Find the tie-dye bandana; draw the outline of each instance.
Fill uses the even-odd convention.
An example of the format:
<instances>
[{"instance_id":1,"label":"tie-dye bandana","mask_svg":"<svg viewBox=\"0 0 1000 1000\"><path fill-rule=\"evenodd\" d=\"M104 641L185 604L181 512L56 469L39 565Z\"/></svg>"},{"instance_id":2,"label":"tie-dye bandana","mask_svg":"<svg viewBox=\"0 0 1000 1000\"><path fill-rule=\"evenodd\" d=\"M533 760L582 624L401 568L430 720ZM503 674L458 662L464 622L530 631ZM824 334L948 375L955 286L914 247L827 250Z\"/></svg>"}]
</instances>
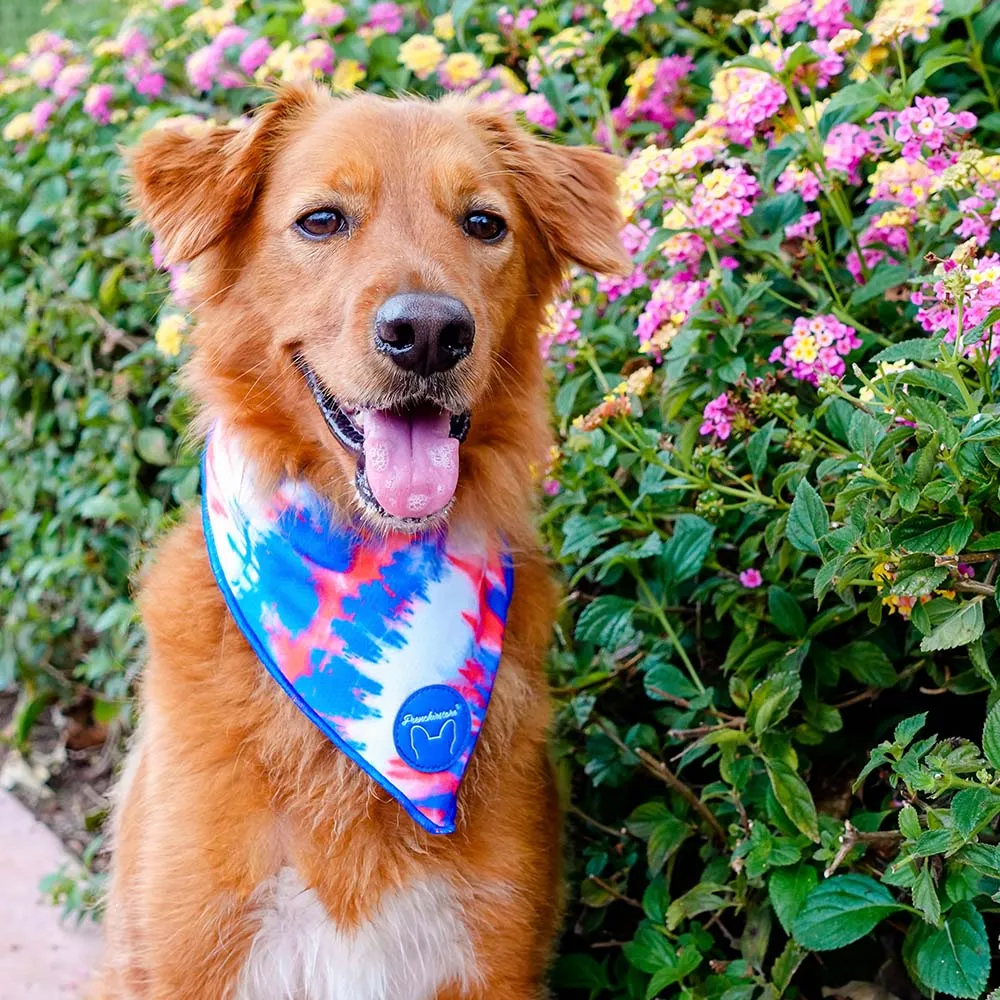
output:
<instances>
[{"instance_id":1,"label":"tie-dye bandana","mask_svg":"<svg viewBox=\"0 0 1000 1000\"><path fill-rule=\"evenodd\" d=\"M255 487L253 468L231 435L217 427L211 436L203 460L203 526L211 564L231 614L267 670L297 706L336 745L394 797L421 826L432 833L454 833L458 790L484 721L500 658L514 576L509 555L502 547L456 536L457 531L375 538L334 520L326 503L304 482L287 480L264 495Z\"/></svg>"}]
</instances>

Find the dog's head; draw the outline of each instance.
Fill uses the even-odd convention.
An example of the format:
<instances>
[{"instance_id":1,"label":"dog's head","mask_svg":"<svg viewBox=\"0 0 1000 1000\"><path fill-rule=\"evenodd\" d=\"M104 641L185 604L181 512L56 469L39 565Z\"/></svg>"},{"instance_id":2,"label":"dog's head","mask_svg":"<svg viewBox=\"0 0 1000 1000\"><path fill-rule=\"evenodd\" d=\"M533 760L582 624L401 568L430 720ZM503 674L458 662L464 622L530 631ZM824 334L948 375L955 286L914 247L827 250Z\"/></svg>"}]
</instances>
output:
<instances>
[{"instance_id":1,"label":"dog's head","mask_svg":"<svg viewBox=\"0 0 1000 1000\"><path fill-rule=\"evenodd\" d=\"M504 115L456 99L436 103L362 96L339 100L312 87L285 89L243 129L220 127L192 135L166 127L148 133L130 159L136 202L171 262L195 262L198 321L189 380L208 420L221 418L251 436L255 457L273 469L306 475L346 510L355 506L376 526L423 529L447 514L455 500L505 529L523 512L530 463L543 461L547 441L543 385L537 342L539 322L569 262L600 272L619 272L628 264L618 238L614 158L597 150L561 147L529 137Z\"/></svg>"}]
</instances>

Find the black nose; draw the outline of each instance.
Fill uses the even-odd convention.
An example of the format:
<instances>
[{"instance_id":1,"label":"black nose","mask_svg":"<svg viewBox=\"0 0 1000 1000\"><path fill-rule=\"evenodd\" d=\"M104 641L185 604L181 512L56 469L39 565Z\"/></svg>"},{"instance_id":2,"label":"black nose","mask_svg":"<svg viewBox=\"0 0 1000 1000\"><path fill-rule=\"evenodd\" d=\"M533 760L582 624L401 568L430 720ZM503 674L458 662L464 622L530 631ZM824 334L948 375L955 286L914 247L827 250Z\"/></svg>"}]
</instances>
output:
<instances>
[{"instance_id":1,"label":"black nose","mask_svg":"<svg viewBox=\"0 0 1000 1000\"><path fill-rule=\"evenodd\" d=\"M425 375L446 371L470 353L475 335L475 323L470 311L462 302L450 296L428 293L403 293L391 297L379 309L375 318L375 341L377 350L390 356L395 363L404 369Z\"/></svg>"}]
</instances>

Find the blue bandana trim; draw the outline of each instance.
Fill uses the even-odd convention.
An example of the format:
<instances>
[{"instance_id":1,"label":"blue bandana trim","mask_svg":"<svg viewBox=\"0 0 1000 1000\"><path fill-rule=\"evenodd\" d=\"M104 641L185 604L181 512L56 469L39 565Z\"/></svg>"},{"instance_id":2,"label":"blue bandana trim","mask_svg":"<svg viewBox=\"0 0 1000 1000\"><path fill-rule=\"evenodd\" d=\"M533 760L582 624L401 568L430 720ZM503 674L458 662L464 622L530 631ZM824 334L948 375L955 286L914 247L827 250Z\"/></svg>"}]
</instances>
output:
<instances>
[{"instance_id":1,"label":"blue bandana trim","mask_svg":"<svg viewBox=\"0 0 1000 1000\"><path fill-rule=\"evenodd\" d=\"M216 427L206 447L202 465L202 521L212 571L233 618L266 669L305 716L395 799L418 824L435 835L454 832L459 788L482 727L498 670L513 584L513 568L508 550L449 530L416 536L399 533L377 538L334 520L328 504L304 482L288 479L263 496L256 486L253 467L231 433Z\"/></svg>"}]
</instances>

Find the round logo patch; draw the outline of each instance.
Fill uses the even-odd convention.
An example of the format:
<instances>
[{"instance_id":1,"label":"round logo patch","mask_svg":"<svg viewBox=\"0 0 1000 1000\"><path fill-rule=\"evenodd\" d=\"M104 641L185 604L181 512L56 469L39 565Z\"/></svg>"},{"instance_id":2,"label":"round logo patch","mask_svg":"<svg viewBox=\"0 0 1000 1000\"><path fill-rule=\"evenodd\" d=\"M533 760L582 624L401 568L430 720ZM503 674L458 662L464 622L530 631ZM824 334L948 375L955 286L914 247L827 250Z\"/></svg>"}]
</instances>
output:
<instances>
[{"instance_id":1,"label":"round logo patch","mask_svg":"<svg viewBox=\"0 0 1000 1000\"><path fill-rule=\"evenodd\" d=\"M467 745L471 730L471 714L467 703L455 689L441 684L427 686L416 691L405 700L396 717L393 730L395 747L400 757L413 768L422 772L434 773L446 770L458 759Z\"/></svg>"}]
</instances>

